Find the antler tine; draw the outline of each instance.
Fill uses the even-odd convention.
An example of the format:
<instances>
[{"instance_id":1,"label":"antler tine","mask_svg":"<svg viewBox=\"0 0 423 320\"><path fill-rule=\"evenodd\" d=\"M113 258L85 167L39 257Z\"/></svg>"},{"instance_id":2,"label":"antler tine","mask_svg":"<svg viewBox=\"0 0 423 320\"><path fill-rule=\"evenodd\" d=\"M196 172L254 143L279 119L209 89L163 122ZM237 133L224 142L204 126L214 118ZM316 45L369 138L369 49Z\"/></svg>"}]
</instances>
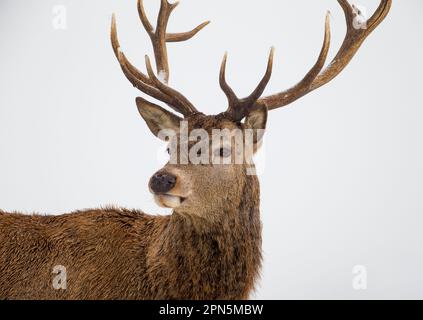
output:
<instances>
[{"instance_id":1,"label":"antler tine","mask_svg":"<svg viewBox=\"0 0 423 320\"><path fill-rule=\"evenodd\" d=\"M247 98L239 99L232 89L228 84L226 80L226 72L227 54L226 52L222 61L220 72L220 85L222 89L226 95L228 99L228 108L226 113L230 115L233 120L238 121L242 120L254 106L256 102L260 97L263 93L266 87L270 80L272 74L274 53L274 48L272 47L269 55L267 67L265 74L255 89Z\"/></svg>"},{"instance_id":2,"label":"antler tine","mask_svg":"<svg viewBox=\"0 0 423 320\"><path fill-rule=\"evenodd\" d=\"M179 33L167 33L166 38L166 42L179 42L186 41L192 38L193 37L206 26L211 23L209 22L211 21L206 21L204 22L193 29L191 31Z\"/></svg>"},{"instance_id":3,"label":"antler tine","mask_svg":"<svg viewBox=\"0 0 423 320\"><path fill-rule=\"evenodd\" d=\"M229 107L236 105L239 101L239 100L232 88L229 85L226 80L226 72L227 56L228 56L226 51L221 64L219 80L220 86L223 91L227 97L228 101Z\"/></svg>"},{"instance_id":4,"label":"antler tine","mask_svg":"<svg viewBox=\"0 0 423 320\"><path fill-rule=\"evenodd\" d=\"M156 31L149 21L144 8L143 0L138 0L138 10L141 22L151 39L155 55L157 72L164 81L162 82L168 83L170 74L166 42L182 42L190 39L198 33L198 32L211 22L207 21L201 24L192 30L187 32L177 33L167 33L167 25L171 14L180 2L170 3L166 0L161 0L161 4L157 22Z\"/></svg>"},{"instance_id":5,"label":"antler tine","mask_svg":"<svg viewBox=\"0 0 423 320\"><path fill-rule=\"evenodd\" d=\"M377 9L371 18L369 19L368 24L371 27L367 29L367 33L369 34L385 19L389 12L392 4L392 0L388 0L390 1L381 1L381 2Z\"/></svg>"},{"instance_id":6,"label":"antler tine","mask_svg":"<svg viewBox=\"0 0 423 320\"><path fill-rule=\"evenodd\" d=\"M137 7L140 19L146 31L150 37L154 34L154 28L150 22L146 14L145 9L143 4L143 0L138 0L137 3Z\"/></svg>"},{"instance_id":7,"label":"antler tine","mask_svg":"<svg viewBox=\"0 0 423 320\"><path fill-rule=\"evenodd\" d=\"M152 41L155 56L156 60L157 74L159 74L165 83L168 83L170 74L166 42L166 34L167 26L171 13L178 4L178 2L171 4L166 0L161 0L161 5L157 21L156 31L149 33ZM142 5L143 0L139 0L139 3Z\"/></svg>"},{"instance_id":8,"label":"antler tine","mask_svg":"<svg viewBox=\"0 0 423 320\"><path fill-rule=\"evenodd\" d=\"M198 111L191 103L187 98L177 91L171 88L159 79L157 77L154 73L152 69L151 63L149 58L147 55L145 56L147 72L157 88L167 95L171 100L171 105L178 107L179 111L185 116L198 112Z\"/></svg>"},{"instance_id":9,"label":"antler tine","mask_svg":"<svg viewBox=\"0 0 423 320\"><path fill-rule=\"evenodd\" d=\"M345 15L347 26L346 36L340 49L327 68L322 71L323 65L325 61L330 42L328 35L330 35L329 22L328 15L326 18L326 28L324 45L318 60L316 64L302 81L292 88L287 90L258 100L258 104L264 104L270 110L285 106L314 90L324 85L334 79L348 64L354 56L364 41L385 18L389 11L392 4L392 0L381 0L379 7L373 15L367 22L367 28L354 28L354 17L353 8L347 0L337 0L343 10Z\"/></svg>"},{"instance_id":10,"label":"antler tine","mask_svg":"<svg viewBox=\"0 0 423 320\"><path fill-rule=\"evenodd\" d=\"M265 74L260 82L256 88L250 96L245 99L249 103L253 103L257 101L263 93L270 80L272 74L273 68L273 62L275 49L272 47L269 54L268 63L267 68Z\"/></svg>"},{"instance_id":11,"label":"antler tine","mask_svg":"<svg viewBox=\"0 0 423 320\"><path fill-rule=\"evenodd\" d=\"M122 70L127 79L131 82L133 86L140 90L142 92L156 99L165 103L178 112L181 112L180 108L173 104L173 99L166 94L156 88L145 83L140 80L133 75L128 68L125 63L124 58L125 57L123 53L119 52L118 59Z\"/></svg>"},{"instance_id":12,"label":"antler tine","mask_svg":"<svg viewBox=\"0 0 423 320\"><path fill-rule=\"evenodd\" d=\"M119 53L122 53L120 44L118 39L117 30L116 19L115 14L112 14L111 29L111 41L113 50L117 59L119 60ZM135 77L143 82L148 84L152 84L152 83L148 77L129 62L125 55L122 55L122 57L124 64L130 72Z\"/></svg>"}]
</instances>

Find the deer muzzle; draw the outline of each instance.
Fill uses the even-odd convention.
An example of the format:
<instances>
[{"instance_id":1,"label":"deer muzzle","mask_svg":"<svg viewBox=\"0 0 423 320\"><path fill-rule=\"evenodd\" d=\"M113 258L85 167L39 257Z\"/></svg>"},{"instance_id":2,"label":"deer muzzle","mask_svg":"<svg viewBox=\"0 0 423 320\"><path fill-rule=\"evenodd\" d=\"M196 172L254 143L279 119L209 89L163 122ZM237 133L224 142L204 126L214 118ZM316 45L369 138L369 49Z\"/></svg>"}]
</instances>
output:
<instances>
[{"instance_id":1,"label":"deer muzzle","mask_svg":"<svg viewBox=\"0 0 423 320\"><path fill-rule=\"evenodd\" d=\"M177 178L173 175L166 172L156 172L158 173L154 174L152 178L150 179L149 186L152 192L156 194L165 194L167 193L175 187Z\"/></svg>"}]
</instances>

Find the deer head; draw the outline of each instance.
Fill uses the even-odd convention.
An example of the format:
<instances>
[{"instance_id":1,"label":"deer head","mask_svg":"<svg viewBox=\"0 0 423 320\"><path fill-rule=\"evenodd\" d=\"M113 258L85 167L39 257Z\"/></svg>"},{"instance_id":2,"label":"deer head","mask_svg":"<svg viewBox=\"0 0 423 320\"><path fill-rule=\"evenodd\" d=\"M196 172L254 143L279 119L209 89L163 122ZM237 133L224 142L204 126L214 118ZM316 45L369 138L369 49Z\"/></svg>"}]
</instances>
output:
<instances>
[{"instance_id":1,"label":"deer head","mask_svg":"<svg viewBox=\"0 0 423 320\"><path fill-rule=\"evenodd\" d=\"M347 0L337 0L346 15L347 31L342 46L328 66L324 68L330 45L330 29L329 12L326 17L323 46L315 64L301 81L290 89L269 96L261 97L270 79L272 71L274 49L271 49L265 74L255 89L248 97L239 98L226 81L225 74L227 58L225 53L220 70L220 85L228 100L227 110L217 115L206 115L198 111L192 103L182 94L168 85L169 77L169 67L167 49L167 42L182 42L190 39L210 22L206 22L186 33L167 33L167 25L170 16L178 3L171 3L166 0L162 0L156 28L152 26L146 15L143 5L143 0L138 0L138 12L142 23L151 40L154 50L157 74L154 72L149 57L146 56L146 74L131 64L122 51L118 40L115 16L112 17L111 40L114 52L125 75L132 85L148 96L164 103L182 116L177 115L141 97L135 98L139 112L153 134L169 143L170 156L175 159L174 154L185 149L185 153L199 156L209 161L197 163L189 155L185 162L171 161L151 177L149 186L158 204L166 207L177 208L179 212L191 215L198 215L210 206L216 209L224 209L228 202L234 199L239 199L240 188L247 180L249 173L248 168L252 168L251 156L258 148L262 139L269 111L285 106L334 79L349 63L363 42L384 19L389 11L392 0L381 0L378 8L371 18L367 21L366 28L354 28L356 12ZM213 143L206 139L208 148L199 148L195 143L181 133L181 126L190 134L198 129L212 137L214 129L225 129L229 134L229 142L236 138L234 132L239 132L245 137L248 131L253 130L251 152L244 152L245 158L240 164L234 160L239 152L235 144ZM172 135L162 133L171 130Z\"/></svg>"}]
</instances>

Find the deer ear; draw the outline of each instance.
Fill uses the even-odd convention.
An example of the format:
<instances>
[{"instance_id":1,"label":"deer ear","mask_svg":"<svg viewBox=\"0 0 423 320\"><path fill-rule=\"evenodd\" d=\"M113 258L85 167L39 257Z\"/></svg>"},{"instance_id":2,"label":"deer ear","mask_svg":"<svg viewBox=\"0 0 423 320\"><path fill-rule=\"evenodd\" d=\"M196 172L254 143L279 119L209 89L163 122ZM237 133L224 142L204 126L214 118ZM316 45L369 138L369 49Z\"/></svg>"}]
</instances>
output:
<instances>
[{"instance_id":1,"label":"deer ear","mask_svg":"<svg viewBox=\"0 0 423 320\"><path fill-rule=\"evenodd\" d=\"M145 121L147 125L153 134L157 137L161 139L166 141L171 135L172 132L175 133L179 131L180 123L183 119L168 111L161 107L146 100L142 98L138 97L136 100L137 107L139 112Z\"/></svg>"},{"instance_id":2,"label":"deer ear","mask_svg":"<svg viewBox=\"0 0 423 320\"><path fill-rule=\"evenodd\" d=\"M261 107L251 111L249 113L245 119L245 128L254 130L254 150L256 151L260 145L262 141L264 135L264 131L266 128L268 113L267 106L261 106Z\"/></svg>"}]
</instances>

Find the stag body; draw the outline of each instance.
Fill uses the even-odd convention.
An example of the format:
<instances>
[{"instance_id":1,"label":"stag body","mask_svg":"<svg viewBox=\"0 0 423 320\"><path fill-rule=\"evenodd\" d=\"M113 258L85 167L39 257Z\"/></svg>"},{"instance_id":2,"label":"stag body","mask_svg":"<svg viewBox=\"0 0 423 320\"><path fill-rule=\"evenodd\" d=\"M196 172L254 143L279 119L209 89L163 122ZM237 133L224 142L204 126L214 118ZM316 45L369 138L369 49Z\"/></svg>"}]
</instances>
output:
<instances>
[{"instance_id":1,"label":"stag body","mask_svg":"<svg viewBox=\"0 0 423 320\"><path fill-rule=\"evenodd\" d=\"M210 137L214 129L228 129L230 135L238 129L245 137L248 129L254 131L251 152L245 152L245 163L234 162L239 152L234 144L211 144L205 152L207 163L195 164L190 157L186 163L169 162L150 179L149 187L159 205L174 209L172 216L162 217L149 216L141 212L122 209L89 210L56 217L23 215L0 212L0 298L118 299L247 299L259 274L261 258L261 227L259 215L259 188L257 178L253 174L252 155L260 146L269 111L286 105L329 82L345 68L366 38L382 21L389 12L392 0L381 0L379 7L367 23L367 29L355 29L353 25L355 14L347 0L337 0L346 15L347 33L342 46L330 64L324 68L330 45L329 14L326 19L323 45L316 63L302 80L290 89L265 97L261 97L270 79L273 63L273 48L269 57L266 73L254 91L247 97L240 100L225 80L226 54L221 66L220 84L229 101L226 112L213 116L201 114L186 97L168 85L169 71L167 43L185 41L192 37L209 22L204 23L187 33L168 33L166 29L170 15L177 4L162 0L156 29L150 24L140 0L138 8L141 21L151 39L155 54L156 74L148 57L146 57L147 75L131 64L122 51L118 40L115 17L112 18L111 37L112 46L124 74L134 87L151 97L161 101L185 117L183 118L141 97L135 99L139 112L153 134L181 150L181 143L187 143L191 152L196 146L184 140L179 132L182 122L186 121L189 133L202 128ZM67 269L67 290L55 290L52 285L53 269L57 264ZM170 136L162 135L163 130L175 132ZM229 162L214 162L229 157Z\"/></svg>"}]
</instances>

